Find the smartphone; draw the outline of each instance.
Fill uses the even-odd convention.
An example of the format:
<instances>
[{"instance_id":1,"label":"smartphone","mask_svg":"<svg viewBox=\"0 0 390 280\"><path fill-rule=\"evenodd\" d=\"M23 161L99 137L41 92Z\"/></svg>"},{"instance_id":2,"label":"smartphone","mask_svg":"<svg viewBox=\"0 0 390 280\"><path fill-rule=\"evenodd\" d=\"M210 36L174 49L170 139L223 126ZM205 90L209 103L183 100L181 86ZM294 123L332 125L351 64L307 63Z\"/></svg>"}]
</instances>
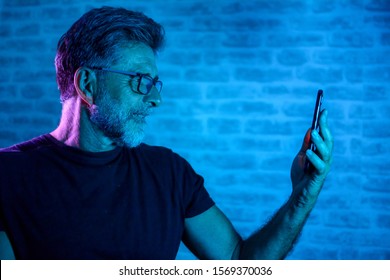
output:
<instances>
[{"instance_id":1,"label":"smartphone","mask_svg":"<svg viewBox=\"0 0 390 280\"><path fill-rule=\"evenodd\" d=\"M314 111L312 123L311 128L311 130L315 130L319 131L319 115L321 111L323 98L323 90L321 89L319 89L317 93L316 101ZM312 141L310 144L310 148L314 153L316 149L316 147L315 145ZM307 171L310 167L310 162L306 159L305 167L305 171Z\"/></svg>"}]
</instances>

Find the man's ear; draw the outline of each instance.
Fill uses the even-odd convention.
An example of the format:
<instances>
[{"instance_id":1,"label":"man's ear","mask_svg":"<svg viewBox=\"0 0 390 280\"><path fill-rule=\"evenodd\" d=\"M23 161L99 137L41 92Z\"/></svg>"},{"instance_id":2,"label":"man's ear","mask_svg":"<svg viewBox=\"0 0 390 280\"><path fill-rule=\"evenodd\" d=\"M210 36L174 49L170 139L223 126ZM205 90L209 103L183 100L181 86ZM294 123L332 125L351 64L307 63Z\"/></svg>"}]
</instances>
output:
<instances>
[{"instance_id":1,"label":"man's ear","mask_svg":"<svg viewBox=\"0 0 390 280\"><path fill-rule=\"evenodd\" d=\"M94 101L94 99L96 88L96 75L94 71L86 67L81 67L76 70L76 71L74 75L74 85L76 90L78 94L87 105L92 105Z\"/></svg>"}]
</instances>

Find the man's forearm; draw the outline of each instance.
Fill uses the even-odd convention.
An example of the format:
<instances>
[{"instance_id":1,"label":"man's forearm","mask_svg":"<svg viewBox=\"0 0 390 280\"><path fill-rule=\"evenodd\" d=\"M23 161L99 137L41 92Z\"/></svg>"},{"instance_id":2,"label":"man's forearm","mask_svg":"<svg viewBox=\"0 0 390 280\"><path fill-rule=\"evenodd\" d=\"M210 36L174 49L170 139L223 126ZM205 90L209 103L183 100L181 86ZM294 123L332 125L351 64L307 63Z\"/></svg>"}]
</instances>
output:
<instances>
[{"instance_id":1,"label":"man's forearm","mask_svg":"<svg viewBox=\"0 0 390 280\"><path fill-rule=\"evenodd\" d=\"M284 259L294 244L301 231L303 226L305 223L310 212L314 205L303 208L297 207L291 198L288 202L282 206L269 222L261 229L253 234L247 239L242 242L240 247L239 258L242 259Z\"/></svg>"}]
</instances>

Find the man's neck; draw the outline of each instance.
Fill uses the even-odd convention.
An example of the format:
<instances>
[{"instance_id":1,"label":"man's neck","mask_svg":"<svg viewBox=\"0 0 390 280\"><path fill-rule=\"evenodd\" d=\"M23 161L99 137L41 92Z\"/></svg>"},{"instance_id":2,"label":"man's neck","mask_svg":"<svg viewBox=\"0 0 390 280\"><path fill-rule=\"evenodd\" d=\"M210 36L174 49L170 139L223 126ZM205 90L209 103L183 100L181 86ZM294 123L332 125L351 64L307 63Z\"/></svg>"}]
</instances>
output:
<instances>
[{"instance_id":1,"label":"man's neck","mask_svg":"<svg viewBox=\"0 0 390 280\"><path fill-rule=\"evenodd\" d=\"M89 120L88 113L80 98L76 98L74 99L65 101L63 104L61 120L59 126L52 132L50 134L59 141L69 146L92 152L99 152L108 151L113 149L117 146L112 140L107 137Z\"/></svg>"}]
</instances>

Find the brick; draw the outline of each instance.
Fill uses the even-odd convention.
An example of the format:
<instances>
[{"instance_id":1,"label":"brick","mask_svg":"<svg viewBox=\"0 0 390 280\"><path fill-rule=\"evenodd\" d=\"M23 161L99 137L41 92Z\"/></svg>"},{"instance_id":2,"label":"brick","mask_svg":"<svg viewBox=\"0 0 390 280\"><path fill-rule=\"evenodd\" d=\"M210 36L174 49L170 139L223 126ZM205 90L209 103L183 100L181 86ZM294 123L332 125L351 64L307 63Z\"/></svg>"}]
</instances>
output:
<instances>
[{"instance_id":1,"label":"brick","mask_svg":"<svg viewBox=\"0 0 390 280\"><path fill-rule=\"evenodd\" d=\"M362 165L360 161L358 156L352 157L341 157L338 155L333 155L332 171L333 170L342 170L344 171L342 172L354 174L352 173L358 173L362 171Z\"/></svg>"},{"instance_id":2,"label":"brick","mask_svg":"<svg viewBox=\"0 0 390 280\"><path fill-rule=\"evenodd\" d=\"M305 64L308 60L305 52L300 50L283 50L277 55L277 59L278 61L281 65L290 66L299 66Z\"/></svg>"},{"instance_id":3,"label":"brick","mask_svg":"<svg viewBox=\"0 0 390 280\"><path fill-rule=\"evenodd\" d=\"M370 166L366 166L366 171L369 175L366 178L366 184L364 185L364 189L369 191L372 192L379 192L388 193L389 188L388 188L390 181L390 177L388 174L388 169L390 165L390 164L389 160L380 160L374 161L376 160L372 161L371 160ZM380 173L384 174L381 177Z\"/></svg>"},{"instance_id":4,"label":"brick","mask_svg":"<svg viewBox=\"0 0 390 280\"><path fill-rule=\"evenodd\" d=\"M6 25L2 24L0 27L0 36L3 38L9 37L12 33L12 27L10 25Z\"/></svg>"},{"instance_id":5,"label":"brick","mask_svg":"<svg viewBox=\"0 0 390 280\"><path fill-rule=\"evenodd\" d=\"M47 38L51 38L52 37L53 42L48 44L54 52L56 49L57 43L59 39L59 34L60 34L69 28L68 24L64 22L60 21L62 22L55 22L48 24L40 26L41 30L41 33L46 35Z\"/></svg>"},{"instance_id":6,"label":"brick","mask_svg":"<svg viewBox=\"0 0 390 280\"><path fill-rule=\"evenodd\" d=\"M376 193L371 194L371 192L368 196L362 197L360 205L362 205L362 207L366 207L370 209L384 211L390 211L390 197L388 196L384 196L384 193Z\"/></svg>"},{"instance_id":7,"label":"brick","mask_svg":"<svg viewBox=\"0 0 390 280\"><path fill-rule=\"evenodd\" d=\"M180 15L208 15L213 14L215 7L212 5L207 4L209 3L205 3L199 2L201 3L191 3L187 5L183 5L176 3L177 4L171 6L170 9L166 9L167 11L170 10L172 13Z\"/></svg>"},{"instance_id":8,"label":"brick","mask_svg":"<svg viewBox=\"0 0 390 280\"><path fill-rule=\"evenodd\" d=\"M353 68L349 68L345 69L345 77L348 82L353 83L359 83L363 82L363 77L364 73L362 68L360 66L359 68L351 67Z\"/></svg>"},{"instance_id":9,"label":"brick","mask_svg":"<svg viewBox=\"0 0 390 280\"><path fill-rule=\"evenodd\" d=\"M219 18L215 17L192 17L190 23L191 21L190 27L190 31L201 32L215 32L222 31L223 27L222 26L223 24Z\"/></svg>"},{"instance_id":10,"label":"brick","mask_svg":"<svg viewBox=\"0 0 390 280\"><path fill-rule=\"evenodd\" d=\"M271 52L267 51L257 51L254 53L247 52L242 52L236 51L238 52L232 52L228 53L227 58L230 63L239 65L242 64L255 64L260 66L261 65L268 65L272 63L272 61Z\"/></svg>"},{"instance_id":11,"label":"brick","mask_svg":"<svg viewBox=\"0 0 390 280\"><path fill-rule=\"evenodd\" d=\"M390 6L388 1L384 0L380 0L378 1L374 0L370 0L366 2L365 9L369 11L376 11L381 12L390 11Z\"/></svg>"},{"instance_id":12,"label":"brick","mask_svg":"<svg viewBox=\"0 0 390 280\"><path fill-rule=\"evenodd\" d=\"M227 71L219 69L212 69L208 68L210 69L189 69L185 71L185 78L191 82L195 81L206 82L227 82L229 79L229 74Z\"/></svg>"},{"instance_id":13,"label":"brick","mask_svg":"<svg viewBox=\"0 0 390 280\"><path fill-rule=\"evenodd\" d=\"M327 13L332 12L335 8L335 3L334 1L324 0L318 0L314 2L313 1L312 11L315 13Z\"/></svg>"},{"instance_id":14,"label":"brick","mask_svg":"<svg viewBox=\"0 0 390 280\"><path fill-rule=\"evenodd\" d=\"M288 80L292 78L292 72L291 70L287 70L274 68L263 69L253 68L240 68L242 67L235 69L234 76L235 78L240 81L261 82L270 82Z\"/></svg>"},{"instance_id":15,"label":"brick","mask_svg":"<svg viewBox=\"0 0 390 280\"><path fill-rule=\"evenodd\" d=\"M230 3L226 1L221 3L221 12L226 15L234 14L235 15L245 12L247 10L247 6L245 4L238 2L234 1L231 3Z\"/></svg>"},{"instance_id":16,"label":"brick","mask_svg":"<svg viewBox=\"0 0 390 280\"><path fill-rule=\"evenodd\" d=\"M58 9L58 7L43 7L39 12L39 17L43 20L47 20L45 21L52 19L52 20L57 19L57 20L64 19L66 9Z\"/></svg>"},{"instance_id":17,"label":"brick","mask_svg":"<svg viewBox=\"0 0 390 280\"><path fill-rule=\"evenodd\" d=\"M384 101L389 99L387 92L387 88L385 86L377 85L365 85L363 88L363 93L362 100L365 102L371 102L380 101Z\"/></svg>"},{"instance_id":18,"label":"brick","mask_svg":"<svg viewBox=\"0 0 390 280\"><path fill-rule=\"evenodd\" d=\"M272 96L276 96L285 95L289 93L289 88L288 88L285 86L277 86L267 85L262 87L262 93Z\"/></svg>"},{"instance_id":19,"label":"brick","mask_svg":"<svg viewBox=\"0 0 390 280\"><path fill-rule=\"evenodd\" d=\"M358 257L355 259L360 260L376 260L374 261L383 260L389 260L390 258L390 252L388 249L384 248L361 248Z\"/></svg>"},{"instance_id":20,"label":"brick","mask_svg":"<svg viewBox=\"0 0 390 280\"><path fill-rule=\"evenodd\" d=\"M189 65L193 65L197 63L201 60L201 53L199 52L192 52L178 51L174 51L164 55L164 59L168 61L169 61L170 64L177 65L182 65L184 66Z\"/></svg>"},{"instance_id":21,"label":"brick","mask_svg":"<svg viewBox=\"0 0 390 280\"><path fill-rule=\"evenodd\" d=\"M246 31L250 30L255 31L263 31L274 30L287 27L281 20L272 18L268 19L258 18L246 17L242 17L238 18L234 16L223 22L223 26L224 30L235 31Z\"/></svg>"},{"instance_id":22,"label":"brick","mask_svg":"<svg viewBox=\"0 0 390 280\"><path fill-rule=\"evenodd\" d=\"M390 16L386 15L376 15L372 16L368 16L364 18L364 24L369 27L373 28L388 29L390 28Z\"/></svg>"},{"instance_id":23,"label":"brick","mask_svg":"<svg viewBox=\"0 0 390 280\"><path fill-rule=\"evenodd\" d=\"M365 137L374 138L389 138L390 136L390 131L389 129L385 129L383 128L388 127L388 121L384 120L383 121L379 120L375 121L371 121L363 123L362 131L362 135Z\"/></svg>"},{"instance_id":24,"label":"brick","mask_svg":"<svg viewBox=\"0 0 390 280\"><path fill-rule=\"evenodd\" d=\"M309 119L312 115L313 110L314 106L314 102L307 103L289 103L285 102L282 110L285 115L291 117L302 117L306 119Z\"/></svg>"},{"instance_id":25,"label":"brick","mask_svg":"<svg viewBox=\"0 0 390 280\"><path fill-rule=\"evenodd\" d=\"M331 210L335 209L337 210L346 209L346 210L351 208L351 204L352 206L353 204L352 198L347 200L342 196L338 193L338 194L329 193L324 191L325 192L322 192L319 199L319 203L326 205L327 210Z\"/></svg>"},{"instance_id":26,"label":"brick","mask_svg":"<svg viewBox=\"0 0 390 280\"><path fill-rule=\"evenodd\" d=\"M203 55L205 63L211 65L221 65L226 64L231 65L229 64L240 65L254 65L252 64L261 65L267 65L271 64L272 60L271 53L268 51L240 51L240 50L223 53L219 50L213 51L205 52Z\"/></svg>"},{"instance_id":27,"label":"brick","mask_svg":"<svg viewBox=\"0 0 390 280\"><path fill-rule=\"evenodd\" d=\"M323 36L319 34L308 34L292 35L288 35L284 33L277 33L272 35L267 36L266 40L265 45L269 47L290 47L288 48L295 47L308 47L323 46L325 43Z\"/></svg>"},{"instance_id":28,"label":"brick","mask_svg":"<svg viewBox=\"0 0 390 280\"><path fill-rule=\"evenodd\" d=\"M353 32L349 33L343 32L334 32L330 37L329 42L329 46L334 47L341 47L345 48L348 47L363 48L372 47L374 44L374 38L372 34L359 32Z\"/></svg>"},{"instance_id":29,"label":"brick","mask_svg":"<svg viewBox=\"0 0 390 280\"><path fill-rule=\"evenodd\" d=\"M321 240L325 240L335 245L337 244L345 246L376 246L381 243L381 247L390 246L390 240L386 237L385 233L370 232L369 230L364 230L364 229L357 231L361 234L356 234L357 230L355 228L355 232L349 230L345 230L338 232L336 230L320 232L316 232L315 237Z\"/></svg>"},{"instance_id":30,"label":"brick","mask_svg":"<svg viewBox=\"0 0 390 280\"><path fill-rule=\"evenodd\" d=\"M205 63L211 65L220 65L224 63L226 63L227 58L227 54L220 51L211 51L203 53L203 56Z\"/></svg>"},{"instance_id":31,"label":"brick","mask_svg":"<svg viewBox=\"0 0 390 280\"><path fill-rule=\"evenodd\" d=\"M356 29L358 24L363 25L358 22L356 18L352 17L339 16L319 17L316 15L314 16L297 17L290 20L290 28L291 28L300 32L305 31L312 31L314 32L332 30L352 30Z\"/></svg>"},{"instance_id":32,"label":"brick","mask_svg":"<svg viewBox=\"0 0 390 280\"><path fill-rule=\"evenodd\" d=\"M184 116L190 116L211 115L215 115L217 112L217 104L210 102L206 102L194 101L196 102L184 103L182 102L178 107L177 109L178 113L183 115Z\"/></svg>"},{"instance_id":33,"label":"brick","mask_svg":"<svg viewBox=\"0 0 390 280\"><path fill-rule=\"evenodd\" d=\"M55 81L55 75L54 70L50 71L38 70L33 71L29 70L19 71L19 70L14 72L13 81L16 82L34 81L35 82L51 82Z\"/></svg>"},{"instance_id":34,"label":"brick","mask_svg":"<svg viewBox=\"0 0 390 280\"><path fill-rule=\"evenodd\" d=\"M262 43L260 35L257 33L248 34L247 32L243 33L239 32L241 33L232 33L226 34L225 39L222 40L222 46L232 48L255 48L260 47Z\"/></svg>"},{"instance_id":35,"label":"brick","mask_svg":"<svg viewBox=\"0 0 390 280\"><path fill-rule=\"evenodd\" d=\"M382 228L390 229L390 215L384 214L379 214L376 218L377 227Z\"/></svg>"},{"instance_id":36,"label":"brick","mask_svg":"<svg viewBox=\"0 0 390 280\"><path fill-rule=\"evenodd\" d=\"M176 81L178 82L174 82L164 83L163 88L162 95L165 96L170 99L176 99L183 100L181 99L197 100L201 99L202 95L201 87L197 83L193 83L189 82L183 83L180 81Z\"/></svg>"},{"instance_id":37,"label":"brick","mask_svg":"<svg viewBox=\"0 0 390 280\"><path fill-rule=\"evenodd\" d=\"M241 124L240 120L234 119L223 119L210 118L207 122L207 126L209 133L216 134L235 134L240 132L241 130L240 124Z\"/></svg>"},{"instance_id":38,"label":"brick","mask_svg":"<svg viewBox=\"0 0 390 280\"><path fill-rule=\"evenodd\" d=\"M14 101L2 101L4 102L0 102L0 112L10 114L8 113L21 112L30 111L32 107L32 105L30 102Z\"/></svg>"},{"instance_id":39,"label":"brick","mask_svg":"<svg viewBox=\"0 0 390 280\"><path fill-rule=\"evenodd\" d=\"M204 154L200 160L204 163L203 166L211 166L214 168L222 169L245 170L249 168L253 168L256 163L253 158L247 156L243 156L242 153L238 154L231 153L227 154Z\"/></svg>"},{"instance_id":40,"label":"brick","mask_svg":"<svg viewBox=\"0 0 390 280\"><path fill-rule=\"evenodd\" d=\"M190 37L182 34L176 34L172 33L169 35L167 35L167 48L169 47L169 43L173 40L175 48L181 49L186 48L193 48L195 45L199 49L205 48L214 49L220 46L222 39L221 40L222 35L219 33L212 33L210 34L206 33L201 32L197 33L192 33Z\"/></svg>"},{"instance_id":41,"label":"brick","mask_svg":"<svg viewBox=\"0 0 390 280\"><path fill-rule=\"evenodd\" d=\"M35 36L39 35L40 31L40 25L38 24L27 24L29 25L24 25L20 26L15 29L15 35L20 36L24 36L22 37L29 36Z\"/></svg>"},{"instance_id":42,"label":"brick","mask_svg":"<svg viewBox=\"0 0 390 280\"><path fill-rule=\"evenodd\" d=\"M373 67L371 68L366 68L368 69L363 72L363 79L368 82L379 82L390 79L390 67Z\"/></svg>"},{"instance_id":43,"label":"brick","mask_svg":"<svg viewBox=\"0 0 390 280\"><path fill-rule=\"evenodd\" d=\"M274 157L262 160L261 159L261 163L259 165L260 169L263 170L277 170L275 171L284 170L289 171L291 166L291 159L290 157L280 156L272 156Z\"/></svg>"},{"instance_id":44,"label":"brick","mask_svg":"<svg viewBox=\"0 0 390 280\"><path fill-rule=\"evenodd\" d=\"M10 82L11 80L10 74L5 71L5 69L0 69L0 82Z\"/></svg>"},{"instance_id":45,"label":"brick","mask_svg":"<svg viewBox=\"0 0 390 280\"><path fill-rule=\"evenodd\" d=\"M357 260L361 259L361 249L355 248L352 246L346 246L343 248L339 248L339 251L336 258L334 259L341 260Z\"/></svg>"},{"instance_id":46,"label":"brick","mask_svg":"<svg viewBox=\"0 0 390 280\"><path fill-rule=\"evenodd\" d=\"M381 37L380 41L383 46L389 46L390 44L390 33L383 33L381 36Z\"/></svg>"},{"instance_id":47,"label":"brick","mask_svg":"<svg viewBox=\"0 0 390 280\"><path fill-rule=\"evenodd\" d=\"M355 87L351 85L344 85L340 86L327 86L324 90L324 92L326 100L340 100L348 102L359 100L362 100L364 94L363 89L359 86ZM344 106L338 106L340 108Z\"/></svg>"},{"instance_id":48,"label":"brick","mask_svg":"<svg viewBox=\"0 0 390 280\"><path fill-rule=\"evenodd\" d=\"M19 66L27 63L27 59L25 57L19 56L11 56L1 55L0 58L0 65L2 65L4 67L12 67L16 65Z\"/></svg>"},{"instance_id":49,"label":"brick","mask_svg":"<svg viewBox=\"0 0 390 280\"><path fill-rule=\"evenodd\" d=\"M273 104L264 102L228 102L226 103L222 103L219 107L219 112L223 114L234 115L242 115L244 116L253 114L258 115L266 115L266 116L275 114L278 112L277 111Z\"/></svg>"},{"instance_id":50,"label":"brick","mask_svg":"<svg viewBox=\"0 0 390 280\"><path fill-rule=\"evenodd\" d=\"M53 95L55 96L51 99L53 100L43 100L35 104L34 108L38 110L40 112L46 114L50 117L54 117L59 119L62 107L59 100L59 92L56 96L54 92Z\"/></svg>"},{"instance_id":51,"label":"brick","mask_svg":"<svg viewBox=\"0 0 390 280\"><path fill-rule=\"evenodd\" d=\"M352 119L375 119L377 115L377 110L376 106L367 106L366 104L364 105L351 105L349 109L348 117Z\"/></svg>"},{"instance_id":52,"label":"brick","mask_svg":"<svg viewBox=\"0 0 390 280\"><path fill-rule=\"evenodd\" d=\"M369 162L371 163L367 165L364 170L363 169L364 174L368 174L374 176L378 175L382 177L386 176L389 172L390 161L388 157L389 156L382 156L373 160L371 157L362 157L362 162ZM377 185L379 186L374 186L371 188L375 188L376 191L387 191L389 187L381 185ZM388 178L386 181L386 177L381 180L379 180L379 182L388 181ZM367 179L367 184L371 184L372 183L368 180Z\"/></svg>"},{"instance_id":53,"label":"brick","mask_svg":"<svg viewBox=\"0 0 390 280\"><path fill-rule=\"evenodd\" d=\"M300 241L299 245L294 248L293 254L290 255L286 258L289 260L330 260L337 259L337 249L335 248L330 248L329 246L325 248L321 245L317 245L317 246L310 244L312 245L301 244L301 242Z\"/></svg>"},{"instance_id":54,"label":"brick","mask_svg":"<svg viewBox=\"0 0 390 280\"><path fill-rule=\"evenodd\" d=\"M48 48L43 40L35 39L14 39L10 40L5 40L4 42L7 47L12 49L12 51L24 53L25 52L31 52L29 53L38 52L39 52Z\"/></svg>"},{"instance_id":55,"label":"brick","mask_svg":"<svg viewBox=\"0 0 390 280\"><path fill-rule=\"evenodd\" d=\"M20 19L22 19L27 20L32 18L32 10L30 9L2 9L2 11L0 13L1 17L4 22L8 22L16 20L16 21L20 21ZM7 4L9 4L14 1L6 1Z\"/></svg>"},{"instance_id":56,"label":"brick","mask_svg":"<svg viewBox=\"0 0 390 280\"><path fill-rule=\"evenodd\" d=\"M188 133L198 133L203 131L203 126L202 121L193 118L191 119L185 119L165 118L158 118L155 122L159 128L160 129L164 131L165 130L169 131L173 129L174 128L176 133L181 133L185 131Z\"/></svg>"},{"instance_id":57,"label":"brick","mask_svg":"<svg viewBox=\"0 0 390 280\"><path fill-rule=\"evenodd\" d=\"M282 145L280 139L263 139L261 138L259 139L251 137L249 138L239 138L234 141L234 145L235 145L237 150L256 151L258 151L268 153L274 153L275 150L280 150Z\"/></svg>"},{"instance_id":58,"label":"brick","mask_svg":"<svg viewBox=\"0 0 390 280\"><path fill-rule=\"evenodd\" d=\"M19 137L17 135L14 130L10 130L5 128L1 128L0 131L0 147L3 148L8 147L14 144L18 141L19 141Z\"/></svg>"},{"instance_id":59,"label":"brick","mask_svg":"<svg viewBox=\"0 0 390 280\"><path fill-rule=\"evenodd\" d=\"M0 83L0 102L3 102L3 100L7 101L11 100L15 100L19 97L18 94L16 85L10 85L6 83Z\"/></svg>"},{"instance_id":60,"label":"brick","mask_svg":"<svg viewBox=\"0 0 390 280\"><path fill-rule=\"evenodd\" d=\"M300 14L304 13L308 11L308 6L307 2L303 1L285 0L275 0L273 1L255 1L251 2L247 5L247 9L250 11L263 12L280 15L281 14L296 13Z\"/></svg>"},{"instance_id":61,"label":"brick","mask_svg":"<svg viewBox=\"0 0 390 280\"><path fill-rule=\"evenodd\" d=\"M195 137L191 135L162 135L158 137L160 138L164 137L166 141L172 145L172 148L184 150L188 151L189 150L193 151L198 150L203 151L225 151L229 150L229 143L225 137L220 138L216 139L215 135L206 135L202 137Z\"/></svg>"},{"instance_id":62,"label":"brick","mask_svg":"<svg viewBox=\"0 0 390 280\"><path fill-rule=\"evenodd\" d=\"M388 64L390 61L389 57L390 53L386 51L380 51L376 50L370 51L366 50L338 51L332 50L330 51L319 51L313 53L313 60L314 62L326 65L331 64L359 65L366 64Z\"/></svg>"},{"instance_id":63,"label":"brick","mask_svg":"<svg viewBox=\"0 0 390 280\"><path fill-rule=\"evenodd\" d=\"M326 226L346 228L369 228L371 227L370 218L369 214L366 214L354 211L354 212L350 211L346 212L334 211L330 211L326 217L326 221L325 224Z\"/></svg>"},{"instance_id":64,"label":"brick","mask_svg":"<svg viewBox=\"0 0 390 280\"><path fill-rule=\"evenodd\" d=\"M306 67L302 69L298 69L296 75L298 79L307 81L312 82L324 84L327 83L337 83L342 81L343 79L343 74L341 69L333 68L308 67Z\"/></svg>"},{"instance_id":65,"label":"brick","mask_svg":"<svg viewBox=\"0 0 390 280\"><path fill-rule=\"evenodd\" d=\"M32 84L28 85L25 85L21 87L21 96L28 99L33 99L35 100L41 98L45 95L45 93L41 85L37 85Z\"/></svg>"},{"instance_id":66,"label":"brick","mask_svg":"<svg viewBox=\"0 0 390 280\"><path fill-rule=\"evenodd\" d=\"M362 149L361 147L362 153L360 153L364 156L378 156L386 154L390 154L390 148L385 141L381 140L374 140L376 139L369 141L364 141L364 143L362 143Z\"/></svg>"},{"instance_id":67,"label":"brick","mask_svg":"<svg viewBox=\"0 0 390 280\"><path fill-rule=\"evenodd\" d=\"M257 87L253 87L246 84L239 85L231 83L230 84L216 86L212 85L207 86L206 95L207 100L229 100L242 99L242 96L245 96L247 98L254 98L259 97L260 93Z\"/></svg>"},{"instance_id":68,"label":"brick","mask_svg":"<svg viewBox=\"0 0 390 280\"><path fill-rule=\"evenodd\" d=\"M26 6L37 6L41 4L42 4L42 0L15 0L11 1L7 1L3 4L5 7L9 7Z\"/></svg>"},{"instance_id":69,"label":"brick","mask_svg":"<svg viewBox=\"0 0 390 280\"><path fill-rule=\"evenodd\" d=\"M292 126L290 122L279 122L263 120L250 120L245 123L244 130L245 132L253 134L262 135L266 134L267 135L288 135L292 133Z\"/></svg>"},{"instance_id":70,"label":"brick","mask_svg":"<svg viewBox=\"0 0 390 280\"><path fill-rule=\"evenodd\" d=\"M40 127L45 128L49 128L53 126L53 122L52 120L47 118L48 117L30 116L17 116L15 117L11 117L10 120L10 124L20 128L25 127L31 127L38 128Z\"/></svg>"}]
</instances>

